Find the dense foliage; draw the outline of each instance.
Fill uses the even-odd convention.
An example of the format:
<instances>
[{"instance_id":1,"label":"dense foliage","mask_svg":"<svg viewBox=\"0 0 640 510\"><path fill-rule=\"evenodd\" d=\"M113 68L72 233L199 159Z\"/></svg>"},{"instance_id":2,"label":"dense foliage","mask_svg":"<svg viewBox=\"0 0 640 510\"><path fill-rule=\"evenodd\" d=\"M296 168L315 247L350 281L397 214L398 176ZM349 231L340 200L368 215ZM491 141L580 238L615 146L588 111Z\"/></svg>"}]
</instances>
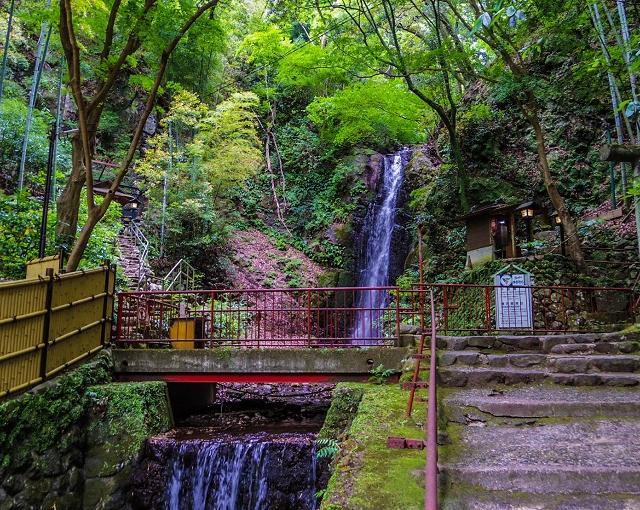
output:
<instances>
[{"instance_id":1,"label":"dense foliage","mask_svg":"<svg viewBox=\"0 0 640 510\"><path fill-rule=\"evenodd\" d=\"M523 0L505 1L447 0L440 2L341 0L330 5L268 0L219 5L188 28L175 48L157 90L157 102L143 129L141 142L123 183L141 187L145 197L145 228L159 264L169 266L183 256L214 281L223 281L229 260L225 252L230 232L257 227L279 243L291 244L325 265L350 270L353 259L353 228L361 220L373 193L366 187L368 157L376 151L390 152L404 145L418 145L416 161L408 175L408 211L423 228L430 276L447 278L464 266L464 231L458 219L472 206L533 200L559 213L571 239L591 240L593 230L581 217L610 199L609 167L599 162L597 148L606 138L604 125L617 137L613 111L619 115L623 141L634 141L639 108L630 81L640 70L637 6L627 5L630 40L625 41L615 2L601 0L590 5L577 0ZM23 262L34 255L50 126L60 109L63 132L77 129L78 97L67 63L69 35L60 30L60 5L35 9L31 0L18 0L14 14L0 107L0 185L5 191L0 202L1 277L20 277ZM117 9L109 48L109 14L118 3L108 1L71 6L79 45L83 94L100 103L93 158L118 164L126 158L165 48L196 3L185 0L168 5L127 0ZM116 256L114 244L119 228L118 209L113 203L92 234L82 262L90 265L103 256ZM77 146L63 136L57 145L56 193L66 192L77 174ZM31 116L26 155L26 191L14 195L27 118ZM616 168L618 200L636 189L629 167ZM91 200L85 195L76 204L81 217L74 235L91 216ZM119 171L94 165L94 177L110 181ZM31 114L29 96L34 79L40 84ZM49 253L67 240L50 235ZM619 92L613 109L609 92L612 78ZM6 33L8 15L0 15L0 32ZM57 100L58 76L62 76L62 102ZM104 98L89 83L107 87ZM39 51L44 57L41 69L34 68Z\"/></svg>"}]
</instances>

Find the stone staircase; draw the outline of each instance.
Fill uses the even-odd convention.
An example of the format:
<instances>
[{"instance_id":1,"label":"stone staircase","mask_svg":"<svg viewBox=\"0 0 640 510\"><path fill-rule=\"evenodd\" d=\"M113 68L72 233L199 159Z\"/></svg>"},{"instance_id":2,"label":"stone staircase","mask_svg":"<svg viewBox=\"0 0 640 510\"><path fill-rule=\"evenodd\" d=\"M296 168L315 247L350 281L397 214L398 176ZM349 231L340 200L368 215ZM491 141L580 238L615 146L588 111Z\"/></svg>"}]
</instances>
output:
<instances>
[{"instance_id":1,"label":"stone staircase","mask_svg":"<svg viewBox=\"0 0 640 510\"><path fill-rule=\"evenodd\" d=\"M120 233L118 237L118 244L121 255L119 263L127 282L127 287L131 289L141 289L146 287L154 278L154 274L148 263L144 242L141 242L140 237L136 235L134 229L127 225Z\"/></svg>"},{"instance_id":2,"label":"stone staircase","mask_svg":"<svg viewBox=\"0 0 640 510\"><path fill-rule=\"evenodd\" d=\"M441 385L457 387L469 386L478 387L499 384L508 385L548 381L553 383L567 385L579 385L634 386L640 384L640 333L603 333L597 334L553 335L545 336L497 336L439 337L439 380Z\"/></svg>"},{"instance_id":3,"label":"stone staircase","mask_svg":"<svg viewBox=\"0 0 640 510\"><path fill-rule=\"evenodd\" d=\"M440 468L441 508L447 510L552 510L640 509L640 388L636 387L640 382L640 334L604 333L583 335L467 337L439 337L440 423Z\"/></svg>"}]
</instances>

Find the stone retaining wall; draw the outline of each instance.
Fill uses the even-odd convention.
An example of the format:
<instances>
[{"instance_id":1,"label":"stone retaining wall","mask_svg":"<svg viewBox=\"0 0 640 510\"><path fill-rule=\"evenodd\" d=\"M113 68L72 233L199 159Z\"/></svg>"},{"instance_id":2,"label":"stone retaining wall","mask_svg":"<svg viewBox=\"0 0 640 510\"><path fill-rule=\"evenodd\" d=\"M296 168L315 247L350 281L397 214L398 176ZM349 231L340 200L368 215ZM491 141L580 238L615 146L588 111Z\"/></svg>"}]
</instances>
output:
<instances>
[{"instance_id":1,"label":"stone retaining wall","mask_svg":"<svg viewBox=\"0 0 640 510\"><path fill-rule=\"evenodd\" d=\"M0 510L36 508L49 509L127 509L127 493L131 471L137 460L139 452L146 437L167 430L171 425L171 415L165 383L159 382L120 384L111 384L112 364L110 354L104 351L90 362L54 380L36 391L0 404Z\"/></svg>"}]
</instances>

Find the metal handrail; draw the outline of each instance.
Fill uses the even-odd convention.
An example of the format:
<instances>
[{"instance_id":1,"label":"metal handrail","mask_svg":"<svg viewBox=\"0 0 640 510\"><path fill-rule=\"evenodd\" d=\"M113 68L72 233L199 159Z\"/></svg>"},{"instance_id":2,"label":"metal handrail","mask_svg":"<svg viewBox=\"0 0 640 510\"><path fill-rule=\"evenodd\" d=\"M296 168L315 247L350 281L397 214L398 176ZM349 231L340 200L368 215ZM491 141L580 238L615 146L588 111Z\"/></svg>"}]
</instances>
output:
<instances>
[{"instance_id":1,"label":"metal handrail","mask_svg":"<svg viewBox=\"0 0 640 510\"><path fill-rule=\"evenodd\" d=\"M137 289L144 287L145 279L145 273L144 269L147 264L147 260L149 252L150 244L146 237L139 227L137 223L132 221L125 228L125 233L129 233L132 234L136 242L136 246L139 252L138 271L138 276L136 284Z\"/></svg>"},{"instance_id":2,"label":"metal handrail","mask_svg":"<svg viewBox=\"0 0 640 510\"><path fill-rule=\"evenodd\" d=\"M162 289L165 291L171 291L176 283L180 284L183 290L193 290L195 286L195 269L185 259L180 259L172 268L162 280Z\"/></svg>"},{"instance_id":3,"label":"metal handrail","mask_svg":"<svg viewBox=\"0 0 640 510\"><path fill-rule=\"evenodd\" d=\"M426 450L425 485L426 489L425 500L425 510L438 510L438 485L437 460L438 456L437 437L437 339L434 295L433 289L430 289L431 317L431 330L430 363L428 394L427 425L426 430L427 441Z\"/></svg>"}]
</instances>

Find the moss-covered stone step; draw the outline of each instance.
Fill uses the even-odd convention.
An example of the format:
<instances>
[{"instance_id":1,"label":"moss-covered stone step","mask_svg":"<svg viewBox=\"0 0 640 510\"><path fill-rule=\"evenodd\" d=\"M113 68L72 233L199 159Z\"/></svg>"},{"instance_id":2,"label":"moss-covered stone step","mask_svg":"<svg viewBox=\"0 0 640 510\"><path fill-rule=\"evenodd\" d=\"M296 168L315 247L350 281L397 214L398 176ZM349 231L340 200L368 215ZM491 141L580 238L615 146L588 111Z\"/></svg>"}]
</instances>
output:
<instances>
[{"instance_id":1,"label":"moss-covered stone step","mask_svg":"<svg viewBox=\"0 0 640 510\"><path fill-rule=\"evenodd\" d=\"M472 366L477 367L500 368L509 367L519 369L537 369L544 368L550 372L569 373L608 372L620 372L633 373L640 370L640 355L606 355L589 353L577 355L554 355L535 353L523 353L489 354L471 351L445 351L440 353L438 361L440 367Z\"/></svg>"},{"instance_id":2,"label":"moss-covered stone step","mask_svg":"<svg viewBox=\"0 0 640 510\"><path fill-rule=\"evenodd\" d=\"M640 335L636 333L615 332L617 333L565 334L553 335L509 335L487 336L438 336L438 348L457 351L470 350L493 352L491 351L537 353L570 353L573 348L576 352L587 351L606 353L628 353L640 350Z\"/></svg>"},{"instance_id":3,"label":"moss-covered stone step","mask_svg":"<svg viewBox=\"0 0 640 510\"><path fill-rule=\"evenodd\" d=\"M640 418L640 392L630 388L598 387L578 387L541 384L523 387L483 388L468 388L452 391L442 399L448 421L465 424L474 421L489 425L496 423L504 423L503 418L511 419L528 418L538 419L553 418L573 418L590 417L627 418L631 417Z\"/></svg>"}]
</instances>

